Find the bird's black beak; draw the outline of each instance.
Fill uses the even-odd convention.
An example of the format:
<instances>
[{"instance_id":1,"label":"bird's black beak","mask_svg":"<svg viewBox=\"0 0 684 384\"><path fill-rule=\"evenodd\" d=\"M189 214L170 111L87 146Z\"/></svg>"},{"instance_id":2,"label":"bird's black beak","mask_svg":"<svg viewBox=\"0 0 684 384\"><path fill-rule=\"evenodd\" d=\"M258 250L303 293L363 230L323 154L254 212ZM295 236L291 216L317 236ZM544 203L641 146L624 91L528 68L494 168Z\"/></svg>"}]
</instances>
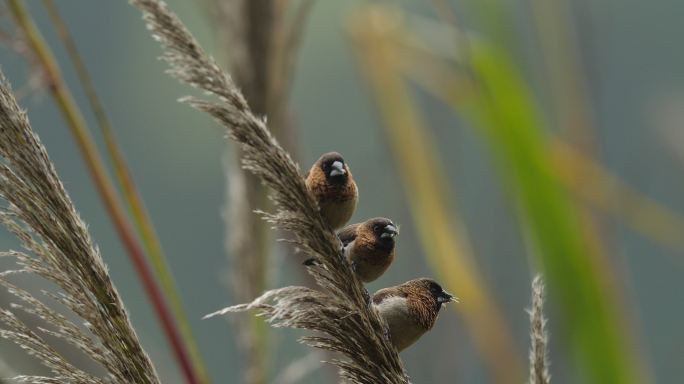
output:
<instances>
[{"instance_id":1,"label":"bird's black beak","mask_svg":"<svg viewBox=\"0 0 684 384\"><path fill-rule=\"evenodd\" d=\"M383 232L380 237L380 238L385 239L390 239L395 237L398 233L398 232L397 228L393 225L389 224L384 227Z\"/></svg>"},{"instance_id":2,"label":"bird's black beak","mask_svg":"<svg viewBox=\"0 0 684 384\"><path fill-rule=\"evenodd\" d=\"M331 168L332 168L329 175L332 177L343 175L345 175L347 172L344 167L344 163L341 161L336 161L331 164Z\"/></svg>"},{"instance_id":3,"label":"bird's black beak","mask_svg":"<svg viewBox=\"0 0 684 384\"><path fill-rule=\"evenodd\" d=\"M441 304L445 304L453 301L457 301L457 300L454 296L449 293L445 291L442 291L437 297L437 302Z\"/></svg>"}]
</instances>

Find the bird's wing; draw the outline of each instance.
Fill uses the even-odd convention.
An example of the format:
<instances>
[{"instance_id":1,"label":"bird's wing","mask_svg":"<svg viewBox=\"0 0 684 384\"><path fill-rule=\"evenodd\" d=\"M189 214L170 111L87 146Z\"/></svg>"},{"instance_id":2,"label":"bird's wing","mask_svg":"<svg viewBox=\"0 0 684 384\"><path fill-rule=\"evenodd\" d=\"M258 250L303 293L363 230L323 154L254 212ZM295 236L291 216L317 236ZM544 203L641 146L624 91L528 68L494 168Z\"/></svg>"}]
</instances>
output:
<instances>
[{"instance_id":1,"label":"bird's wing","mask_svg":"<svg viewBox=\"0 0 684 384\"><path fill-rule=\"evenodd\" d=\"M345 247L349 244L356 239L356 232L359 224L354 224L346 226L337 232L337 235L339 239Z\"/></svg>"},{"instance_id":2,"label":"bird's wing","mask_svg":"<svg viewBox=\"0 0 684 384\"><path fill-rule=\"evenodd\" d=\"M345 252L345 255L349 245L353 242L356 237L356 229L359 224L353 224L347 226L343 228L337 233L338 237L342 244ZM317 264L316 260L313 258L309 258L303 262L303 265L309 266L313 266Z\"/></svg>"},{"instance_id":3,"label":"bird's wing","mask_svg":"<svg viewBox=\"0 0 684 384\"><path fill-rule=\"evenodd\" d=\"M386 299L393 297L407 297L404 293L398 290L394 287L390 287L388 288L384 288L377 291L373 296L372 300L374 305L378 305Z\"/></svg>"}]
</instances>

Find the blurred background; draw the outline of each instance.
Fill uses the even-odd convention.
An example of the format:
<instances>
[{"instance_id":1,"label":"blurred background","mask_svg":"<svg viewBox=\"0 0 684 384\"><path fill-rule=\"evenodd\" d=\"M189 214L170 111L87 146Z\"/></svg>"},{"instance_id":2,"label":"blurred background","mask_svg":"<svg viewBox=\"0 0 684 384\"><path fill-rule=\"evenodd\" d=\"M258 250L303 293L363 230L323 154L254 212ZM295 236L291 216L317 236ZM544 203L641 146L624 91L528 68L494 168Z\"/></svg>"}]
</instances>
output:
<instances>
[{"instance_id":1,"label":"blurred background","mask_svg":"<svg viewBox=\"0 0 684 384\"><path fill-rule=\"evenodd\" d=\"M354 221L385 215L401 226L396 262L388 272L368 287L370 292L420 276L434 277L462 300L442 313L434 329L400 356L415 383L520 383L528 371L530 282L540 272L547 280L552 382L683 382L684 309L677 293L684 289L684 177L684 51L679 38L684 32L684 2L672 0L636 1L448 0L412 1L276 1L270 17L255 16L252 29L271 20L272 55L249 62L250 42L240 41L220 0L167 1L207 50L234 74L249 98L265 101L254 109L269 114L269 123L305 170L325 151L340 151L349 163L361 193ZM335 383L335 370L317 362L329 357L296 343L303 333L259 326L250 318L200 320L208 312L249 299L264 289L309 283L299 264L303 257L276 243L277 233L249 237L265 243L263 263L245 267L227 240L233 232L224 222L242 208L269 208L263 200L253 199L231 209L225 193L240 176L235 166L235 149L212 119L175 101L192 91L166 76L157 43L151 39L137 11L124 1L56 1L88 68L167 259L195 339L212 382ZM35 60L27 60L27 44L12 39L17 29L10 14L2 7L3 46L0 63L48 151L66 187L99 246L144 345L165 383L183 382L149 302L101 202L69 130L41 79ZM56 57L105 159L105 143L58 34L40 0L26 5ZM0 357L13 372L44 373L38 362L7 342L0 341ZM274 60L285 69L267 69L273 92L259 99L259 68ZM2 232L0 249L17 248L15 238ZM3 290L0 303L5 308L12 299ZM256 287L237 276L256 276ZM0 260L3 270L12 267L10 261Z\"/></svg>"}]
</instances>

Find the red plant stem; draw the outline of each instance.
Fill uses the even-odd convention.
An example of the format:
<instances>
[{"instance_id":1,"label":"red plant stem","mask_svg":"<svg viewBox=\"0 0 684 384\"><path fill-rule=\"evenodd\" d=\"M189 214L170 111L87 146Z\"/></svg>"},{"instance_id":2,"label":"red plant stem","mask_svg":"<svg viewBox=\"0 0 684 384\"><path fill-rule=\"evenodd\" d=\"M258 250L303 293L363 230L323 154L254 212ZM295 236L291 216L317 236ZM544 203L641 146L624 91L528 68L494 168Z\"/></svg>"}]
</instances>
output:
<instances>
[{"instance_id":1,"label":"red plant stem","mask_svg":"<svg viewBox=\"0 0 684 384\"><path fill-rule=\"evenodd\" d=\"M189 384L197 384L199 383L183 344L177 330L165 301L144 258L142 251L131 232L130 227L126 222L119 223L114 217L112 213L113 210L108 208L117 228L117 231L129 254L137 272L160 320L176 357Z\"/></svg>"},{"instance_id":2,"label":"red plant stem","mask_svg":"<svg viewBox=\"0 0 684 384\"><path fill-rule=\"evenodd\" d=\"M22 29L39 62L42 65L49 88L75 139L100 196L119 236L130 258L159 319L176 358L188 384L198 384L199 382L164 298L145 260L144 253L139 245L116 197L115 190L106 173L105 168L96 151L94 142L86 128L85 122L63 80L55 60L20 0L7 0L16 22Z\"/></svg>"}]
</instances>

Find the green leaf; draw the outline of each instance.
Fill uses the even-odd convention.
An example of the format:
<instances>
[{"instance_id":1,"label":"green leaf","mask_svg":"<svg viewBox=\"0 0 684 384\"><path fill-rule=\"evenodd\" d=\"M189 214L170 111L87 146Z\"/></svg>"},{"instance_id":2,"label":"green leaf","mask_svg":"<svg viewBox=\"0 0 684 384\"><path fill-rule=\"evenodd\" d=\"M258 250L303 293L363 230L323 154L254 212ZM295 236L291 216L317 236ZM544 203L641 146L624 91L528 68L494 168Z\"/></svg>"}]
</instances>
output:
<instances>
[{"instance_id":1,"label":"green leaf","mask_svg":"<svg viewBox=\"0 0 684 384\"><path fill-rule=\"evenodd\" d=\"M509 183L532 241L534 254L546 275L552 297L559 311L575 356L582 368L583 376L581 382L598 383L630 383L638 381L629 340L622 328L623 323L615 299L607 282L611 279L609 270L602 267L602 255L593 248L583 234L578 209L554 175L552 154L548 133L537 109L534 97L506 52L481 41L472 41L470 61L478 88L462 105L462 111L470 117L485 136L499 162L502 173Z\"/></svg>"}]
</instances>

